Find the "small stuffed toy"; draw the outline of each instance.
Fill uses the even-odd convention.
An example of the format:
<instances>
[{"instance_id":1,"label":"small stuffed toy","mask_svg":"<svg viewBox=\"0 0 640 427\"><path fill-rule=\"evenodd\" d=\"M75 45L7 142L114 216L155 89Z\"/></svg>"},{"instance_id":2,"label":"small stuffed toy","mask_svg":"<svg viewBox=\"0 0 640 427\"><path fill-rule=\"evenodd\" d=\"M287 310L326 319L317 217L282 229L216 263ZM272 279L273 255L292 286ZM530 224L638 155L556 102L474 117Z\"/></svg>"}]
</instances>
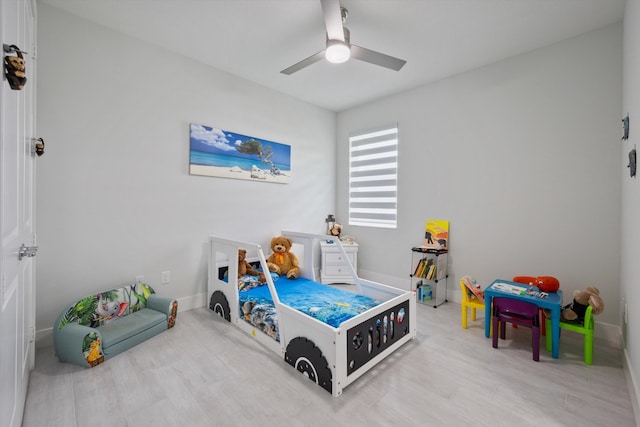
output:
<instances>
[{"instance_id":1,"label":"small stuffed toy","mask_svg":"<svg viewBox=\"0 0 640 427\"><path fill-rule=\"evenodd\" d=\"M329 235L334 236L340 238L340 237L342 230L342 225L338 223L335 223L329 228L328 233Z\"/></svg>"},{"instance_id":2,"label":"small stuffed toy","mask_svg":"<svg viewBox=\"0 0 640 427\"><path fill-rule=\"evenodd\" d=\"M260 283L265 283L266 279L264 273L260 271L254 269L251 264L246 261L246 249L238 249L238 278L246 275L257 276Z\"/></svg>"},{"instance_id":3,"label":"small stuffed toy","mask_svg":"<svg viewBox=\"0 0 640 427\"><path fill-rule=\"evenodd\" d=\"M556 292L560 286L559 282L556 277L550 276L538 276L534 282L540 291L548 293L551 292Z\"/></svg>"},{"instance_id":4,"label":"small stuffed toy","mask_svg":"<svg viewBox=\"0 0 640 427\"><path fill-rule=\"evenodd\" d=\"M10 47L18 56L5 56L4 58L5 76L12 90L21 90L25 85L27 80L25 70L25 62L22 53L18 47L12 44Z\"/></svg>"},{"instance_id":5,"label":"small stuffed toy","mask_svg":"<svg viewBox=\"0 0 640 427\"><path fill-rule=\"evenodd\" d=\"M599 290L595 287L590 286L583 290L578 290L574 292L574 298L572 303L563 307L561 313L561 320L576 323L583 323L586 310L589 305L592 306L592 314L597 315L603 312L605 306L603 301L599 295Z\"/></svg>"},{"instance_id":6,"label":"small stuffed toy","mask_svg":"<svg viewBox=\"0 0 640 427\"><path fill-rule=\"evenodd\" d=\"M269 270L278 274L285 275L289 279L297 279L300 275L299 262L295 254L291 253L292 242L289 238L282 236L278 236L273 238L272 238L270 246L273 252L267 260Z\"/></svg>"},{"instance_id":7,"label":"small stuffed toy","mask_svg":"<svg viewBox=\"0 0 640 427\"><path fill-rule=\"evenodd\" d=\"M242 313L243 311L243 316L245 320L250 321L251 316L251 312L254 307L256 303L252 301L246 301L241 307Z\"/></svg>"}]
</instances>

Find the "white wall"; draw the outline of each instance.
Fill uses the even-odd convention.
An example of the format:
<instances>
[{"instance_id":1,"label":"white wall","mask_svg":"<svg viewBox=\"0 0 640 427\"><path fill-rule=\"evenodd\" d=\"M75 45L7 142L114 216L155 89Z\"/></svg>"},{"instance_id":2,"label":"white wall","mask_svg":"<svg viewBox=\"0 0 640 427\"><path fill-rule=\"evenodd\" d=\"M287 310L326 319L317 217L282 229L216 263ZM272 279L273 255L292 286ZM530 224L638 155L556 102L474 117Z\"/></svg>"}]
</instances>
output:
<instances>
[{"instance_id":1,"label":"white wall","mask_svg":"<svg viewBox=\"0 0 640 427\"><path fill-rule=\"evenodd\" d=\"M56 315L69 303L88 294L133 282L141 273L159 294L181 298L184 307L204 302L206 290L206 241L209 234L260 243L268 250L269 239L284 229L322 233L326 215L335 209L335 114L299 101L94 24L43 4L38 4L38 130L46 142L46 154L39 159L37 183L38 242L41 248L37 260L37 327L41 333L51 327ZM287 185L188 175L190 121L291 145L293 182ZM161 271L171 271L171 283L160 285Z\"/></svg>"},{"instance_id":2,"label":"white wall","mask_svg":"<svg viewBox=\"0 0 640 427\"><path fill-rule=\"evenodd\" d=\"M397 230L380 230L345 226L345 233L355 235L360 242L359 271L364 276L409 288L410 248L423 242L425 219L450 219L449 298L459 300L459 278L467 274L475 275L484 286L497 278L509 279L516 275L552 275L558 278L565 293L565 302L570 302L574 290L596 284L608 308L596 320L619 326L619 287L621 175L621 129L622 25L617 24L479 69L338 114L337 216L340 221L347 222L348 133L395 121L399 123L399 225Z\"/></svg>"},{"instance_id":3,"label":"white wall","mask_svg":"<svg viewBox=\"0 0 640 427\"><path fill-rule=\"evenodd\" d=\"M630 178L625 167L622 174L622 214L621 221L622 233L621 256L621 293L619 318L622 326L624 361L630 379L629 384L637 422L640 426L640 407L639 403L640 391L640 337L630 332L640 330L640 307L639 289L640 267L640 226L638 222L640 215L640 177ZM640 76L640 0L627 0L624 18L623 107L623 117L628 113L630 118L630 126L629 139L623 143L622 163L627 164L627 153L640 143ZM628 305L628 323L624 319L624 304Z\"/></svg>"}]
</instances>

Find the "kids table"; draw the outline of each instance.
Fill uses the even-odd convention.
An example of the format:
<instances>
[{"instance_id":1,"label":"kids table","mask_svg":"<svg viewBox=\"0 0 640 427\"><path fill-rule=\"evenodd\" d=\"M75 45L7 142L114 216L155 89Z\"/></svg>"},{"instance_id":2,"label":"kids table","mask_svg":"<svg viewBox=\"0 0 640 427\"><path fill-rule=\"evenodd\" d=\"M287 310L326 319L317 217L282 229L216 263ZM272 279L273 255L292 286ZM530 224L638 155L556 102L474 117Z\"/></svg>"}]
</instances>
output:
<instances>
[{"instance_id":1,"label":"kids table","mask_svg":"<svg viewBox=\"0 0 640 427\"><path fill-rule=\"evenodd\" d=\"M496 280L484 290L485 310L485 337L490 338L490 329L492 317L492 299L495 297L502 297L515 299L535 304L542 309L549 309L551 314L551 330L547 330L546 333L552 333L552 356L557 359L559 354L560 315L562 304L562 291L552 292L543 297L538 288L534 286L530 289L529 286L511 281L498 279Z\"/></svg>"}]
</instances>

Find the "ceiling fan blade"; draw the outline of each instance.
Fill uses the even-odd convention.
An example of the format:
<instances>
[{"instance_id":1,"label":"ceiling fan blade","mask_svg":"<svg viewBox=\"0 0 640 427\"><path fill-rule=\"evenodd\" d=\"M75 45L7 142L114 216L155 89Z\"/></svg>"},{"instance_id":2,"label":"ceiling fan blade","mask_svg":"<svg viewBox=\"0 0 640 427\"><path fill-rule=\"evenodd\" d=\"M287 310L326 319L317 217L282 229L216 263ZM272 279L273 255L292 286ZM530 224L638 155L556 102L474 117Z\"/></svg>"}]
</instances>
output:
<instances>
[{"instance_id":1,"label":"ceiling fan blade","mask_svg":"<svg viewBox=\"0 0 640 427\"><path fill-rule=\"evenodd\" d=\"M342 21L342 17L339 0L321 0L322 9L323 9L325 25L328 39L331 40L337 40L344 41L344 33Z\"/></svg>"},{"instance_id":2,"label":"ceiling fan blade","mask_svg":"<svg viewBox=\"0 0 640 427\"><path fill-rule=\"evenodd\" d=\"M397 71L399 71L407 61L397 58L352 44L351 47L351 57L363 61Z\"/></svg>"},{"instance_id":3,"label":"ceiling fan blade","mask_svg":"<svg viewBox=\"0 0 640 427\"><path fill-rule=\"evenodd\" d=\"M283 74L289 75L302 69L318 61L319 61L325 57L325 50L323 50L311 56L281 71L282 75Z\"/></svg>"}]
</instances>

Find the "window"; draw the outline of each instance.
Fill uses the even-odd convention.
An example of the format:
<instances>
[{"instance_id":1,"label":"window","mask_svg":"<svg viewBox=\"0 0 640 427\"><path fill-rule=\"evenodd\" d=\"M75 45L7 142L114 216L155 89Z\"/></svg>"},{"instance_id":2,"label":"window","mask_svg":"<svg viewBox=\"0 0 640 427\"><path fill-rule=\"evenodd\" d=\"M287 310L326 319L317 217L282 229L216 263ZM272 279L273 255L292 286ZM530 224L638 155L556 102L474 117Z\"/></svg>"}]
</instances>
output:
<instances>
[{"instance_id":1,"label":"window","mask_svg":"<svg viewBox=\"0 0 640 427\"><path fill-rule=\"evenodd\" d=\"M398 130L396 124L384 128L351 135L349 139L349 224L353 225L383 228L397 228L397 178L398 156Z\"/></svg>"}]
</instances>

